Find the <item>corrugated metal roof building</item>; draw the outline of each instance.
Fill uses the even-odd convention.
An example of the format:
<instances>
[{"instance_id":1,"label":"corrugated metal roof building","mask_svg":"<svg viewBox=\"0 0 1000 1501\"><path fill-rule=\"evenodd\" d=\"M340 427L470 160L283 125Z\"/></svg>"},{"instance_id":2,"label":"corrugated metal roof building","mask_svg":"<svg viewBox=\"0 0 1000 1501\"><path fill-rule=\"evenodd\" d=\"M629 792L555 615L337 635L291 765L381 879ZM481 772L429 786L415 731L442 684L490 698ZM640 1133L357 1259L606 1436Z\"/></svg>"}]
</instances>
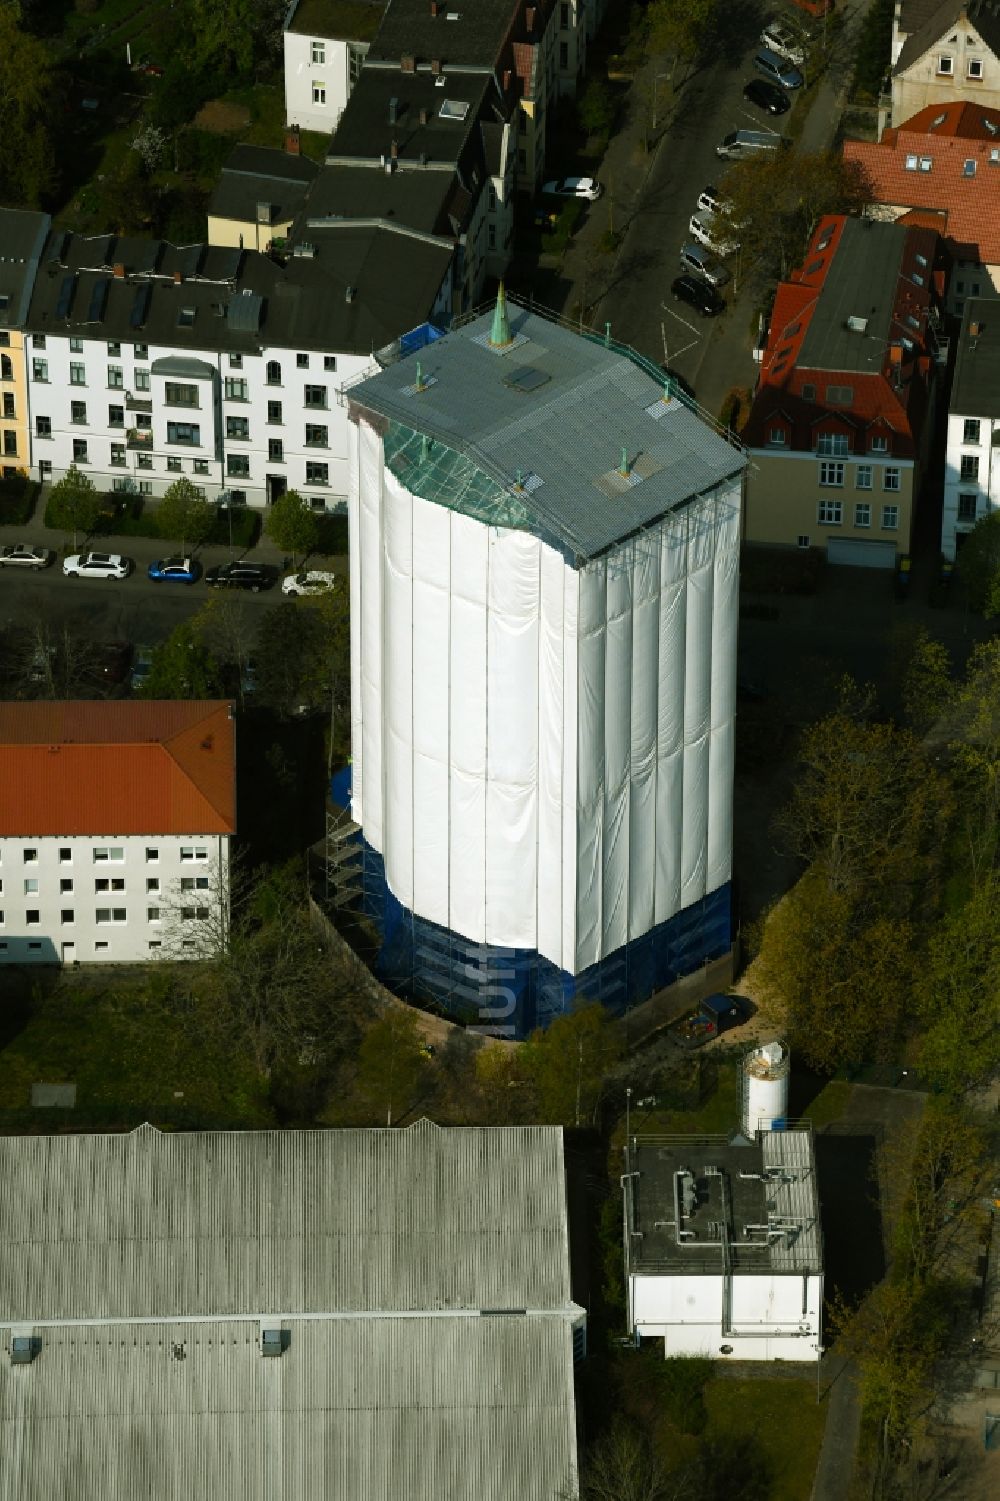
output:
<instances>
[{"instance_id":1,"label":"corrugated metal roof building","mask_svg":"<svg viewBox=\"0 0 1000 1501\"><path fill-rule=\"evenodd\" d=\"M0 1501L72 1495L76 1501L104 1498L359 1498L398 1501L542 1501L575 1496L574 1334L586 1317L571 1300L562 1136L560 1129L440 1129L424 1121L408 1130L162 1134L148 1126L125 1135L0 1140L2 1259L0 1263Z\"/></svg>"}]
</instances>

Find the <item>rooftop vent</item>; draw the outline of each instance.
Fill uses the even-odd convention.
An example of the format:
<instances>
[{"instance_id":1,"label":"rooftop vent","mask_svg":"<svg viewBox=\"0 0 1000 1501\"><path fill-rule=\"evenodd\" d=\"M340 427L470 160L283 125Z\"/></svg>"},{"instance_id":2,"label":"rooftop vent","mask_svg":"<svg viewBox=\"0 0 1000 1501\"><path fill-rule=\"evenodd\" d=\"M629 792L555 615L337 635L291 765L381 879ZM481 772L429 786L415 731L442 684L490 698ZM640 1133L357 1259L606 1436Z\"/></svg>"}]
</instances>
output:
<instances>
[{"instance_id":1,"label":"rooftop vent","mask_svg":"<svg viewBox=\"0 0 1000 1501\"><path fill-rule=\"evenodd\" d=\"M868 318L852 315L847 318L846 326L847 330L855 333L864 334L868 326Z\"/></svg>"},{"instance_id":2,"label":"rooftop vent","mask_svg":"<svg viewBox=\"0 0 1000 1501\"><path fill-rule=\"evenodd\" d=\"M978 337L984 334L986 330L986 326L984 322L978 320L970 321L969 330L970 337Z\"/></svg>"},{"instance_id":3,"label":"rooftop vent","mask_svg":"<svg viewBox=\"0 0 1000 1501\"><path fill-rule=\"evenodd\" d=\"M542 370L528 366L520 366L511 372L505 379L504 384L509 387L525 393L533 392L550 381L550 376Z\"/></svg>"},{"instance_id":4,"label":"rooftop vent","mask_svg":"<svg viewBox=\"0 0 1000 1501\"><path fill-rule=\"evenodd\" d=\"M270 225L272 222L274 206L270 202L264 201L258 201L256 207L257 224Z\"/></svg>"},{"instance_id":5,"label":"rooftop vent","mask_svg":"<svg viewBox=\"0 0 1000 1501\"><path fill-rule=\"evenodd\" d=\"M399 101L397 97L393 96L388 100L388 123L394 126L397 122L399 111Z\"/></svg>"},{"instance_id":6,"label":"rooftop vent","mask_svg":"<svg viewBox=\"0 0 1000 1501\"><path fill-rule=\"evenodd\" d=\"M444 99L438 113L442 119L463 122L466 118L471 105L467 102Z\"/></svg>"},{"instance_id":7,"label":"rooftop vent","mask_svg":"<svg viewBox=\"0 0 1000 1501\"><path fill-rule=\"evenodd\" d=\"M266 1357L280 1357L290 1345L290 1331L277 1327L264 1327L261 1332L261 1354Z\"/></svg>"},{"instance_id":8,"label":"rooftop vent","mask_svg":"<svg viewBox=\"0 0 1000 1501\"><path fill-rule=\"evenodd\" d=\"M292 253L293 257L306 258L310 259L315 257L315 246L310 242L298 242L293 246Z\"/></svg>"},{"instance_id":9,"label":"rooftop vent","mask_svg":"<svg viewBox=\"0 0 1000 1501\"><path fill-rule=\"evenodd\" d=\"M28 1335L20 1335L12 1337L10 1349L10 1360L12 1365L24 1365L32 1363L41 1350L41 1341L39 1337Z\"/></svg>"},{"instance_id":10,"label":"rooftop vent","mask_svg":"<svg viewBox=\"0 0 1000 1501\"><path fill-rule=\"evenodd\" d=\"M356 294L356 289L352 284L345 287L345 303L350 304L355 300Z\"/></svg>"}]
</instances>

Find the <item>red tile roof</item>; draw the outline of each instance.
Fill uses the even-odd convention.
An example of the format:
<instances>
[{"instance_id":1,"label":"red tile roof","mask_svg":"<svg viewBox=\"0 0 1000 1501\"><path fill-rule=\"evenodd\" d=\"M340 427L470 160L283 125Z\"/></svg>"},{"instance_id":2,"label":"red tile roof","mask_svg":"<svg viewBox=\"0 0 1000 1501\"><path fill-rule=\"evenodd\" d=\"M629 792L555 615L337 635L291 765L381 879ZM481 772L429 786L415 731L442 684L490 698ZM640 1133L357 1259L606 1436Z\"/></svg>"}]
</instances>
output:
<instances>
[{"instance_id":1,"label":"red tile roof","mask_svg":"<svg viewBox=\"0 0 1000 1501\"><path fill-rule=\"evenodd\" d=\"M971 249L984 265L1000 264L1000 112L966 104L955 104L922 110L897 129L887 129L879 143L849 141L844 143L844 160L859 162L871 182L874 202L916 210L938 210L947 217L944 233L954 247ZM928 171L906 167L907 161L932 160ZM965 163L975 161L975 173L965 175ZM947 118L939 126L932 127L943 115ZM995 134L982 123L986 121L994 127Z\"/></svg>"},{"instance_id":2,"label":"red tile roof","mask_svg":"<svg viewBox=\"0 0 1000 1501\"><path fill-rule=\"evenodd\" d=\"M171 834L231 834L235 832L235 730L230 703L174 701L115 702L0 702L0 836Z\"/></svg>"}]
</instances>

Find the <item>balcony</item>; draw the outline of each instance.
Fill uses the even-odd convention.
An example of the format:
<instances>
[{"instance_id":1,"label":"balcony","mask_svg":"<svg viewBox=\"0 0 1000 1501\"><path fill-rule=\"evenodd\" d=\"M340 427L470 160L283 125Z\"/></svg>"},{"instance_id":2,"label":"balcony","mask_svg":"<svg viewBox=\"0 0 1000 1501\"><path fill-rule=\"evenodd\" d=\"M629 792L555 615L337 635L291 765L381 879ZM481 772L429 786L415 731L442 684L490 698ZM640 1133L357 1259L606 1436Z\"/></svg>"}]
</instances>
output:
<instances>
[{"instance_id":1,"label":"balcony","mask_svg":"<svg viewBox=\"0 0 1000 1501\"><path fill-rule=\"evenodd\" d=\"M151 430L142 430L135 428L131 428L126 431L127 447L131 450L151 450L153 445L153 435Z\"/></svg>"},{"instance_id":2,"label":"balcony","mask_svg":"<svg viewBox=\"0 0 1000 1501\"><path fill-rule=\"evenodd\" d=\"M151 397L137 397L131 393L127 393L125 399L126 408L131 411L137 411L147 413L152 413L152 401Z\"/></svg>"}]
</instances>

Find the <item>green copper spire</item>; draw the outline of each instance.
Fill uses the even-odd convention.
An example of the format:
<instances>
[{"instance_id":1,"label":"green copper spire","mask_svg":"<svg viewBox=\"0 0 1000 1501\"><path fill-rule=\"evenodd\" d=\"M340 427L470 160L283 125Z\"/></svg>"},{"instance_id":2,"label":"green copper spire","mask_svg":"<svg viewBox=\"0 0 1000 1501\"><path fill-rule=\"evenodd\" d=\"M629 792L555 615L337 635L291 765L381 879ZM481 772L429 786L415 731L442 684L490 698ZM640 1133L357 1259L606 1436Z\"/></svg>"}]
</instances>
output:
<instances>
[{"instance_id":1,"label":"green copper spire","mask_svg":"<svg viewBox=\"0 0 1000 1501\"><path fill-rule=\"evenodd\" d=\"M511 333L506 301L504 285L501 281L499 286L492 324L489 342L494 347L500 348L508 346L513 342Z\"/></svg>"}]
</instances>

